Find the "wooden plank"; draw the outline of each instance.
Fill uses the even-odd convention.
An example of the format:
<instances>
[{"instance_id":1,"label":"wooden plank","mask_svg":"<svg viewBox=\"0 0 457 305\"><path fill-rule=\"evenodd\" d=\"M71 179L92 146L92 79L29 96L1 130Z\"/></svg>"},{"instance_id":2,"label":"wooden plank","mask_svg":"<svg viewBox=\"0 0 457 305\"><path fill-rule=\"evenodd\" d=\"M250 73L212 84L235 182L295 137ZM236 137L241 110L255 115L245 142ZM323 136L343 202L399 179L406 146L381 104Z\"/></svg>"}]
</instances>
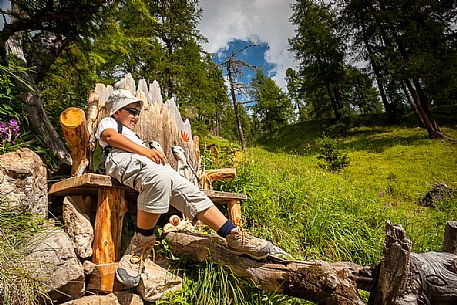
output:
<instances>
[{"instance_id":1,"label":"wooden plank","mask_svg":"<svg viewBox=\"0 0 457 305\"><path fill-rule=\"evenodd\" d=\"M239 193L224 192L220 191L208 190L201 190L214 202L220 202L232 200L245 200L247 199L247 195Z\"/></svg>"},{"instance_id":2,"label":"wooden plank","mask_svg":"<svg viewBox=\"0 0 457 305\"><path fill-rule=\"evenodd\" d=\"M49 190L48 195L54 195L58 196L66 194L61 194L70 189L85 186L91 186L89 185L98 186L106 186L108 187L112 185L111 177L104 175L95 174L91 173L86 173L78 177L72 177L52 184Z\"/></svg>"},{"instance_id":3,"label":"wooden plank","mask_svg":"<svg viewBox=\"0 0 457 305\"><path fill-rule=\"evenodd\" d=\"M49 195L58 196L65 196L79 194L77 195L96 194L99 187L114 187L124 189L130 193L136 192L136 191L126 186L122 185L117 181L109 176L92 173L86 173L78 177L73 177L54 183L49 190ZM213 202L217 203L232 200L245 200L248 198L245 194L207 190L202 190Z\"/></svg>"}]
</instances>

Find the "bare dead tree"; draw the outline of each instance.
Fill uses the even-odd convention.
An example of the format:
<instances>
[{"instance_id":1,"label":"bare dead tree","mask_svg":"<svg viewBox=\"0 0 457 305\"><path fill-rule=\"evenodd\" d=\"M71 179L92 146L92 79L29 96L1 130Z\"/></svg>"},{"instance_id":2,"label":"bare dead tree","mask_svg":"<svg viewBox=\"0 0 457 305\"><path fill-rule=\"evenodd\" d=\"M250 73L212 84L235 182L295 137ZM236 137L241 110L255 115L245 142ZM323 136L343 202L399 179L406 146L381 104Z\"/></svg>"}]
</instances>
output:
<instances>
[{"instance_id":1,"label":"bare dead tree","mask_svg":"<svg viewBox=\"0 0 457 305\"><path fill-rule=\"evenodd\" d=\"M246 148L246 143L243 130L241 121L240 104L237 100L236 95L237 91L239 92L243 92L243 88L246 88L240 83L236 80L242 77L244 68L255 69L256 67L247 63L244 61L236 58L237 55L248 48L257 45L251 44L246 46L237 52L233 51L230 56L226 57L226 59L222 65L224 65L227 71L227 75L229 83L231 97L236 117L239 141L242 146L243 152Z\"/></svg>"}]
</instances>

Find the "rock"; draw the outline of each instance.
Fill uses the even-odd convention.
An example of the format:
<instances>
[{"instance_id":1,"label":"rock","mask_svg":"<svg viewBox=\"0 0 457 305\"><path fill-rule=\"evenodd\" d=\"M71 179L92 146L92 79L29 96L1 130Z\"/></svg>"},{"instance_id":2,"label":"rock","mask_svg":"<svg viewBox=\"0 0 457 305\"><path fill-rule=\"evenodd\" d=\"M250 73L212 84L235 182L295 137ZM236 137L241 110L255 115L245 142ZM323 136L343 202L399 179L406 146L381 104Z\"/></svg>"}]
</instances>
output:
<instances>
[{"instance_id":1,"label":"rock","mask_svg":"<svg viewBox=\"0 0 457 305\"><path fill-rule=\"evenodd\" d=\"M181 277L172 273L166 269L160 266L153 262L149 259L145 259L145 272L141 275L141 279L139 284L137 287L137 291L142 297L144 301L150 302L154 302L161 298L168 292L174 292L182 289L182 283L183 281Z\"/></svg>"},{"instance_id":2,"label":"rock","mask_svg":"<svg viewBox=\"0 0 457 305\"><path fill-rule=\"evenodd\" d=\"M79 260L73 250L72 243L66 234L60 229L54 227L36 235L31 239L30 244L26 249L25 264L26 269L32 278L42 279L47 292L53 302L59 302L66 301L77 298L83 295L85 284L84 271Z\"/></svg>"},{"instance_id":3,"label":"rock","mask_svg":"<svg viewBox=\"0 0 457 305\"><path fill-rule=\"evenodd\" d=\"M94 232L88 213L86 206L90 206L90 201L88 202L81 196L68 196L64 198L62 215L64 223L64 229L72 241L74 246L75 253L82 258L86 258L92 256L92 244L94 237ZM86 209L85 213L82 211Z\"/></svg>"},{"instance_id":4,"label":"rock","mask_svg":"<svg viewBox=\"0 0 457 305\"><path fill-rule=\"evenodd\" d=\"M451 188L446 184L442 183L437 183L432 186L430 191L423 197L418 201L419 204L426 207L436 207L435 203L436 201L440 201L450 196L454 193L457 192L457 189Z\"/></svg>"},{"instance_id":5,"label":"rock","mask_svg":"<svg viewBox=\"0 0 457 305\"><path fill-rule=\"evenodd\" d=\"M90 275L94 272L96 268L96 264L88 260L85 260L82 265L85 275Z\"/></svg>"},{"instance_id":6,"label":"rock","mask_svg":"<svg viewBox=\"0 0 457 305\"><path fill-rule=\"evenodd\" d=\"M143 305L143 302L139 296L135 294L127 292L116 292L106 295L94 295L88 296L78 299L63 303L60 305Z\"/></svg>"},{"instance_id":7,"label":"rock","mask_svg":"<svg viewBox=\"0 0 457 305\"><path fill-rule=\"evenodd\" d=\"M16 210L33 212L33 214L47 217L48 211L47 176L47 171L42 161L39 156L29 149L24 148L14 152L0 155L0 199L1 197L0 206Z\"/></svg>"}]
</instances>

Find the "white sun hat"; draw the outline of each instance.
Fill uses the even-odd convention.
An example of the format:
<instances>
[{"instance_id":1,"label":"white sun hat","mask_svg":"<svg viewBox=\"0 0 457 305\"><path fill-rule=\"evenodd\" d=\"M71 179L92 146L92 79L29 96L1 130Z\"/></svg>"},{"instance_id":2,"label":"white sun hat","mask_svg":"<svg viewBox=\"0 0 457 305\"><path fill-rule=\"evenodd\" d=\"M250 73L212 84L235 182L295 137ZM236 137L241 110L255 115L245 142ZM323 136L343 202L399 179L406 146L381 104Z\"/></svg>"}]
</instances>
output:
<instances>
[{"instance_id":1,"label":"white sun hat","mask_svg":"<svg viewBox=\"0 0 457 305\"><path fill-rule=\"evenodd\" d=\"M111 116L118 110L132 103L139 102L141 107L143 106L143 102L132 94L129 90L123 89L115 89L109 97L107 103L106 102L107 109L109 113L108 115Z\"/></svg>"}]
</instances>

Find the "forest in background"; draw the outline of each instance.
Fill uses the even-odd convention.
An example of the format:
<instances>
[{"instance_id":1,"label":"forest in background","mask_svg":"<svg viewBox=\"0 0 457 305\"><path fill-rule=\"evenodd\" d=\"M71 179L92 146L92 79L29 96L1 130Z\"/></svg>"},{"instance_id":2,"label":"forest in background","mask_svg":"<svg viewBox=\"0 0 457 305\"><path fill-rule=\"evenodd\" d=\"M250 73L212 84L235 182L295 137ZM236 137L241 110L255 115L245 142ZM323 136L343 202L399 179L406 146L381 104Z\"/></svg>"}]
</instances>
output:
<instances>
[{"instance_id":1,"label":"forest in background","mask_svg":"<svg viewBox=\"0 0 457 305\"><path fill-rule=\"evenodd\" d=\"M441 250L445 222L456 217L456 145L451 141L441 141L434 138L457 138L456 113L457 87L456 1L331 1L295 1L291 21L296 29L296 35L290 39L290 48L295 54L300 66L287 70L287 93L259 68L250 84L239 84L239 76L248 64L232 56L233 88L255 102L248 105L238 100L234 105L227 83L227 61L225 67L215 65L201 45L205 38L196 29L203 12L198 7L198 1L95 1L13 1L12 11L1 11L6 23L0 33L0 116L1 154L26 145L44 157L49 169L56 170L69 157L58 131L60 112L71 105L86 109L88 93L97 82L112 84L129 71L135 79L158 80L165 97L175 97L183 116L190 119L196 135L214 135L240 142L240 125L248 145L242 161L234 161L239 147L218 137L202 141L220 147L217 157L203 148L202 152L213 167L238 166L238 178L217 184L217 189L245 193L249 198L242 206L246 227L257 236L267 238L302 260L351 261L363 265L377 265L381 258L386 218L403 225L416 253ZM307 301L264 292L239 279L226 269L207 261L184 269L187 283L182 291L169 295L157 304L232 304L235 300L240 304L311 304ZM446 183L454 193L437 195L430 208L417 203L438 183ZM4 232L16 234L17 228L5 231L12 217L0 213L0 226ZM6 264L1 264L2 280L9 280L3 272ZM334 164L328 162L333 156L338 161ZM12 257L4 256L4 262L10 262ZM5 240L1 240L4 255Z\"/></svg>"},{"instance_id":2,"label":"forest in background","mask_svg":"<svg viewBox=\"0 0 457 305\"><path fill-rule=\"evenodd\" d=\"M203 14L196 1L181 0L127 1L11 1L11 9L0 11L5 22L0 34L0 63L2 71L0 119L5 122L13 117L30 132L23 142L39 137L42 149L49 152L56 166L68 161L68 152L55 130L59 128L58 117L65 108L75 106L86 109L88 93L97 82L111 84L130 71L135 79L145 78L147 82L158 81L166 98L174 97L184 118L190 118L195 134L219 136L251 143L286 125L312 119L332 119L343 127L354 117L380 114L391 123L401 122L406 115L413 114L418 125L426 129L430 138L445 138L433 113L451 113L456 110L457 90L457 36L456 17L457 4L453 1L373 1L337 0L329 2L306 0L293 2L293 14L290 19L295 28L295 36L288 39L299 65L287 70L287 93L259 68L250 83L239 83L243 69L256 69L231 54L223 65L216 65L201 46L205 39L196 28ZM246 95L252 103L247 104L240 101L240 95ZM228 92L227 83L234 92Z\"/></svg>"}]
</instances>

